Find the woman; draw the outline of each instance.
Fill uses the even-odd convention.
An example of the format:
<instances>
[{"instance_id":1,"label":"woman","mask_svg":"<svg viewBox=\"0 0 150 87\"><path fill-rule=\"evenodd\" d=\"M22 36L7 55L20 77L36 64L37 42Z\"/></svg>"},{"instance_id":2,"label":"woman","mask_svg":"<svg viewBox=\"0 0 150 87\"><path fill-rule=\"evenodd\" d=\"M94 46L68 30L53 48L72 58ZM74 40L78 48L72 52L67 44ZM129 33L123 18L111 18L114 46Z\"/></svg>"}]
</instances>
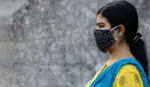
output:
<instances>
[{"instance_id":1,"label":"woman","mask_svg":"<svg viewBox=\"0 0 150 87\"><path fill-rule=\"evenodd\" d=\"M109 54L109 59L104 65L101 70L99 70L93 78L87 83L86 87L148 87L148 63L147 56L144 43L142 39L139 37L143 36L139 33L137 33L138 27L138 17L136 9L133 5L126 1L116 1L106 5L99 10L97 14L97 18L96 29L94 29L94 34L97 45L100 50L105 53L108 51L110 55Z\"/></svg>"}]
</instances>

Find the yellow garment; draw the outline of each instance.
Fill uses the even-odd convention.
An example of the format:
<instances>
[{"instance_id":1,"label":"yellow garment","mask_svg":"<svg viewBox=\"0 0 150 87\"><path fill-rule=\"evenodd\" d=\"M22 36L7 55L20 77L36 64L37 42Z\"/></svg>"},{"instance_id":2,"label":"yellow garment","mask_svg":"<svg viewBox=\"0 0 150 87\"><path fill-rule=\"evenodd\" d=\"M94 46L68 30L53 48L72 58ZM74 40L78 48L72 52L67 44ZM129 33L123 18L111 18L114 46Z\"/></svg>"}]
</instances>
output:
<instances>
[{"instance_id":1,"label":"yellow garment","mask_svg":"<svg viewBox=\"0 0 150 87\"><path fill-rule=\"evenodd\" d=\"M134 65L128 64L127 64L123 66L122 67L118 73L114 81L113 86L114 87L143 87L143 83L141 79L141 77L137 69ZM86 85L85 87L90 87L91 83L97 78L99 74L105 70L105 69L109 67L105 64L103 66L95 75Z\"/></svg>"}]
</instances>

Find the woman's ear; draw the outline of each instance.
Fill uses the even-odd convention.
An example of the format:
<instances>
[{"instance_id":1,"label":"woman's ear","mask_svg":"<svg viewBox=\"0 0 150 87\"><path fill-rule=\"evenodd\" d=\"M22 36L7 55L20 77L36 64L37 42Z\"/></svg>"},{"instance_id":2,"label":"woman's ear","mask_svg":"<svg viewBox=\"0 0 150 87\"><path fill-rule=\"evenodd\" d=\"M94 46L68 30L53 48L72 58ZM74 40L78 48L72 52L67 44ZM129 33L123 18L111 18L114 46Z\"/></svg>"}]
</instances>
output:
<instances>
[{"instance_id":1,"label":"woman's ear","mask_svg":"<svg viewBox=\"0 0 150 87\"><path fill-rule=\"evenodd\" d=\"M117 36L121 36L123 34L120 32L119 31Z\"/></svg>"},{"instance_id":2,"label":"woman's ear","mask_svg":"<svg viewBox=\"0 0 150 87\"><path fill-rule=\"evenodd\" d=\"M118 35L118 37L123 35L125 31L125 27L122 25L118 25L119 30L118 31L117 37Z\"/></svg>"}]
</instances>

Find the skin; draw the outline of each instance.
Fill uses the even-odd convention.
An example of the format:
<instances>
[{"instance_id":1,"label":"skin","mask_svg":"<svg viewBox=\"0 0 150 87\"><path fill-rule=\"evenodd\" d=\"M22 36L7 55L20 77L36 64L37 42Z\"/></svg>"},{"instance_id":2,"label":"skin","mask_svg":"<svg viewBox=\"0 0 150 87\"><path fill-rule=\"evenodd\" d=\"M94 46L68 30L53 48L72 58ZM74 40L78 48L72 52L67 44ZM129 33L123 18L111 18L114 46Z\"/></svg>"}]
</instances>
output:
<instances>
[{"instance_id":1,"label":"skin","mask_svg":"<svg viewBox=\"0 0 150 87\"><path fill-rule=\"evenodd\" d=\"M118 25L118 28L113 31L113 35L116 40L116 41L110 49L108 50L109 54L109 58L107 62L105 63L108 65L110 65L119 60L125 58L135 58L131 52L129 48L129 46L127 42L125 41L124 37L125 27L122 25ZM96 29L104 30L108 29L107 30L113 29L112 28L110 24L105 17L102 16L101 13L98 15L97 14L96 25ZM118 32L122 33L120 34L122 35L118 36Z\"/></svg>"}]
</instances>

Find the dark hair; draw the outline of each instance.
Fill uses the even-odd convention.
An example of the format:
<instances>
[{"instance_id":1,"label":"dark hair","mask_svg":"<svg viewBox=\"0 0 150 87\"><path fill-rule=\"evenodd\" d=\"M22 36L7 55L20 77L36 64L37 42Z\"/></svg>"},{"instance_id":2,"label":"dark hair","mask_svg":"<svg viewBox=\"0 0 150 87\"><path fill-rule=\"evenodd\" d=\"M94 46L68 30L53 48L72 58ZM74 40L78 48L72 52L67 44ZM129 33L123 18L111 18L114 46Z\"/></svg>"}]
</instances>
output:
<instances>
[{"instance_id":1,"label":"dark hair","mask_svg":"<svg viewBox=\"0 0 150 87\"><path fill-rule=\"evenodd\" d=\"M114 27L121 24L122 25L124 25L125 29L125 40L128 44L130 48L131 52L134 56L140 63L142 65L147 76L148 78L148 60L146 51L144 41L141 39L140 39L135 43L133 45L133 41L137 33L138 27L138 15L135 7L130 3L126 1L114 1L116 2L112 2L106 5L100 9L99 10L97 14L97 15L101 13L103 17L105 17L107 20L111 25L111 27Z\"/></svg>"}]
</instances>

